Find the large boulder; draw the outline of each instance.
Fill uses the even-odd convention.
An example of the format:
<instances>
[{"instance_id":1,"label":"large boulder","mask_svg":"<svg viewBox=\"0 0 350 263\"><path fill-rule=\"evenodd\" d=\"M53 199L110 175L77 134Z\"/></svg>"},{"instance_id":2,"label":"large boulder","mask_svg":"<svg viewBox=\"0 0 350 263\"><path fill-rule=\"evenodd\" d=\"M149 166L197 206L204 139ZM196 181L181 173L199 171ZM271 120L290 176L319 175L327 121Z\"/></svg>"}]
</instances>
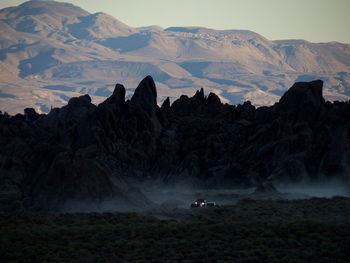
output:
<instances>
[{"instance_id":1,"label":"large boulder","mask_svg":"<svg viewBox=\"0 0 350 263\"><path fill-rule=\"evenodd\" d=\"M314 122L320 113L321 109L325 103L322 92L323 83L322 79L310 82L298 82L293 85L282 97L276 107L276 109L280 115L294 121L303 121Z\"/></svg>"},{"instance_id":2,"label":"large boulder","mask_svg":"<svg viewBox=\"0 0 350 263\"><path fill-rule=\"evenodd\" d=\"M52 124L64 123L70 125L68 124L79 122L80 119L85 117L89 113L93 112L97 107L91 103L91 97L87 94L79 97L75 97L70 99L67 105L61 108L55 108L51 110L47 117L47 121Z\"/></svg>"}]
</instances>

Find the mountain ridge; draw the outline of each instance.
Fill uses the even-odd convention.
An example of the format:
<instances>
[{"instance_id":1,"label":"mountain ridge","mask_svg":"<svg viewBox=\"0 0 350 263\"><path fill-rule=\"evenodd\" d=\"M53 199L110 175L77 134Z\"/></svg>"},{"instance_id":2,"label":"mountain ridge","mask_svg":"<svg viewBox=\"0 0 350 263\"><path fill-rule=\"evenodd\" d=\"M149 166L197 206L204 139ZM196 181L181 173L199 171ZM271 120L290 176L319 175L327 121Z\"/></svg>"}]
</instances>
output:
<instances>
[{"instance_id":1,"label":"mountain ridge","mask_svg":"<svg viewBox=\"0 0 350 263\"><path fill-rule=\"evenodd\" d=\"M66 3L51 1L29 1L19 6L0 10L0 62L8 73L0 74L0 94L10 94L12 98L0 96L1 109L11 113L15 113L26 107L33 107L40 112L48 112L48 108L65 105L69 97L77 96L87 91L95 103L99 103L112 93L115 80L133 88L147 75L153 75L159 88L159 104L168 96L175 98L182 94L191 94L202 87L217 94L222 100L232 103L241 103L245 100L251 100L257 105L271 105L276 102L286 89L296 81L306 81L317 78L325 80L325 97L331 100L348 100L350 93L350 44L335 43L313 43L302 40L285 40L271 41L256 33L248 30L219 30L197 27L172 27L164 29L156 27L132 28L107 14L101 13L92 14L78 7ZM126 91L129 97L132 93L132 89Z\"/></svg>"}]
</instances>

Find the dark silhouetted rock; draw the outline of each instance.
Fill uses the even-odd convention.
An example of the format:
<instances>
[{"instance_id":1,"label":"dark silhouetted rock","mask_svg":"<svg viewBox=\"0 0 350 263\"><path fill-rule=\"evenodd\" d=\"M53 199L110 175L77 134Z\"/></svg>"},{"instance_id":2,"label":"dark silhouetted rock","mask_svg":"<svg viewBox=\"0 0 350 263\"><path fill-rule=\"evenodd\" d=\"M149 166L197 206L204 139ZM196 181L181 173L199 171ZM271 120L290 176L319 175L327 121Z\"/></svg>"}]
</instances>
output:
<instances>
[{"instance_id":1,"label":"dark silhouetted rock","mask_svg":"<svg viewBox=\"0 0 350 263\"><path fill-rule=\"evenodd\" d=\"M170 99L168 96L166 99L162 104L161 109L165 111L165 110L169 110L170 108Z\"/></svg>"},{"instance_id":2,"label":"dark silhouetted rock","mask_svg":"<svg viewBox=\"0 0 350 263\"><path fill-rule=\"evenodd\" d=\"M151 76L147 76L147 77L143 79L136 89L131 99L131 104L136 105L141 108L150 115L150 116L154 114L157 106L157 93L154 81L152 77Z\"/></svg>"},{"instance_id":3,"label":"dark silhouetted rock","mask_svg":"<svg viewBox=\"0 0 350 263\"><path fill-rule=\"evenodd\" d=\"M204 101L205 97L204 94L204 90L202 87L200 90L196 92L197 93L193 96L193 100L202 101Z\"/></svg>"},{"instance_id":4,"label":"dark silhouetted rock","mask_svg":"<svg viewBox=\"0 0 350 263\"><path fill-rule=\"evenodd\" d=\"M323 83L322 79L310 82L298 82L293 85L282 97L279 102L278 108L298 108L303 105L308 104L314 108L318 108L324 104L325 102L323 98L322 91Z\"/></svg>"},{"instance_id":5,"label":"dark silhouetted rock","mask_svg":"<svg viewBox=\"0 0 350 263\"><path fill-rule=\"evenodd\" d=\"M293 120L301 120L314 121L317 116L320 112L321 108L325 103L322 93L323 81L319 80L309 82L300 82L296 83L283 95L278 104L276 108L282 115L287 117Z\"/></svg>"},{"instance_id":6,"label":"dark silhouetted rock","mask_svg":"<svg viewBox=\"0 0 350 263\"><path fill-rule=\"evenodd\" d=\"M84 95L79 97L70 99L67 105L59 109L57 108L52 109L49 114L48 113L47 119L50 123L55 124L60 123L77 122L89 112L95 111L96 107L96 106L91 103L91 97L88 95Z\"/></svg>"},{"instance_id":7,"label":"dark silhouetted rock","mask_svg":"<svg viewBox=\"0 0 350 263\"><path fill-rule=\"evenodd\" d=\"M176 114L183 115L190 115L191 113L191 101L189 97L185 95L181 95L180 98L174 101L171 108Z\"/></svg>"},{"instance_id":8,"label":"dark silhouetted rock","mask_svg":"<svg viewBox=\"0 0 350 263\"><path fill-rule=\"evenodd\" d=\"M255 108L251 103L250 101L247 101L242 104L244 105L239 105L238 104L237 109L239 113L241 118L247 120L253 120L255 116Z\"/></svg>"},{"instance_id":9,"label":"dark silhouetted rock","mask_svg":"<svg viewBox=\"0 0 350 263\"><path fill-rule=\"evenodd\" d=\"M322 81L295 83L275 106L255 108L249 101L237 106L222 103L214 92L205 97L203 88L192 97L182 96L170 105L170 98L166 99L160 108L157 104L157 94L154 80L149 75L139 85L130 101L125 101L125 87L117 83L112 95L96 107L88 95L70 99L66 106L54 109L47 115L39 115L32 109L25 109L24 115L20 114L11 117L7 114L0 114L0 211L23 211L30 210L73 211L79 203L88 212L91 204L94 209L113 209L113 207L138 209L154 206L136 186L146 181L157 182L171 186L178 185L206 188L249 187L258 185L255 193L273 194L277 192L272 183L277 186L285 184L316 182L320 180L337 180L349 183L350 155L350 106L349 102L325 102L322 96Z\"/></svg>"},{"instance_id":10,"label":"dark silhouetted rock","mask_svg":"<svg viewBox=\"0 0 350 263\"><path fill-rule=\"evenodd\" d=\"M82 96L81 96L77 98L71 98L68 103L68 106L73 107L80 107L85 106L85 107L90 105L91 101L91 97L87 94Z\"/></svg>"},{"instance_id":11,"label":"dark silhouetted rock","mask_svg":"<svg viewBox=\"0 0 350 263\"><path fill-rule=\"evenodd\" d=\"M109 103L113 104L122 105L125 103L125 95L126 93L125 88L124 86L120 84L116 84L115 88L112 94L105 102L105 103Z\"/></svg>"},{"instance_id":12,"label":"dark silhouetted rock","mask_svg":"<svg viewBox=\"0 0 350 263\"><path fill-rule=\"evenodd\" d=\"M27 120L34 121L38 119L39 118L39 114L37 113L36 113L35 109L31 108L27 108L24 110L24 114Z\"/></svg>"},{"instance_id":13,"label":"dark silhouetted rock","mask_svg":"<svg viewBox=\"0 0 350 263\"><path fill-rule=\"evenodd\" d=\"M221 106L222 105L221 102L220 98L214 93L210 92L208 96L207 100L209 107L212 107L217 108Z\"/></svg>"}]
</instances>

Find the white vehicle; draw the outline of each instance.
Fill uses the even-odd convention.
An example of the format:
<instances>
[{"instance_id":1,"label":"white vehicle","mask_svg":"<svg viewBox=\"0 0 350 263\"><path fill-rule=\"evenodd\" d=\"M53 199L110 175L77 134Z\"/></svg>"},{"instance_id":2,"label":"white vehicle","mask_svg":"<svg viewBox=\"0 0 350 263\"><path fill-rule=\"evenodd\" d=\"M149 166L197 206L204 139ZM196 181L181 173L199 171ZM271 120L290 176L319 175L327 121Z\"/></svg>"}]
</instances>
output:
<instances>
[{"instance_id":1,"label":"white vehicle","mask_svg":"<svg viewBox=\"0 0 350 263\"><path fill-rule=\"evenodd\" d=\"M195 202L191 203L191 208L199 208L212 207L216 207L219 206L215 203L217 202L208 202L204 199L197 199Z\"/></svg>"}]
</instances>

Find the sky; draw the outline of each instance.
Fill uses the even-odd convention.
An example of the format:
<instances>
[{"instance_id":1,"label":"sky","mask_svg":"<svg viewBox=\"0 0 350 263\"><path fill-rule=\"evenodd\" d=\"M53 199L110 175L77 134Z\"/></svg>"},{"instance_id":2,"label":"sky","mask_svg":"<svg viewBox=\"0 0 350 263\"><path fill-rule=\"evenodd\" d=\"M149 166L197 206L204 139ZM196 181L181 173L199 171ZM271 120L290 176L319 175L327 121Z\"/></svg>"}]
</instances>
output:
<instances>
[{"instance_id":1,"label":"sky","mask_svg":"<svg viewBox=\"0 0 350 263\"><path fill-rule=\"evenodd\" d=\"M199 26L217 29L245 29L254 31L271 40L288 39L303 39L313 42L327 42L334 41L350 43L350 0L65 0L59 2L70 2L92 13L99 12L104 12L112 15L119 20L130 26L136 27L154 25L158 25L165 28L172 26ZM16 0L0 0L0 8L17 5L26 1Z\"/></svg>"}]
</instances>

